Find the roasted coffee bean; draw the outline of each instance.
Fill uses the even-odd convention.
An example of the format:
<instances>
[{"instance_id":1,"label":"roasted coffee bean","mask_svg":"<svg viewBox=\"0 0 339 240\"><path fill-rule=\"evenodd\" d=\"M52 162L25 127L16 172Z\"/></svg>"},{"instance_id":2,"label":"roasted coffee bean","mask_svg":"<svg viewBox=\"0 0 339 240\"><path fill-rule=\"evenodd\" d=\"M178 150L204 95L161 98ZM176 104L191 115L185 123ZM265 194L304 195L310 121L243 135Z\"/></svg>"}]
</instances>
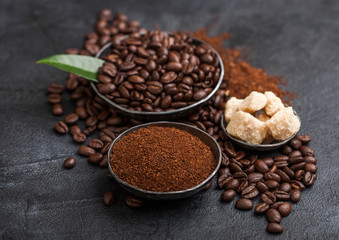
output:
<instances>
[{"instance_id":1,"label":"roasted coffee bean","mask_svg":"<svg viewBox=\"0 0 339 240\"><path fill-rule=\"evenodd\" d=\"M275 234L279 234L283 232L283 228L280 224L276 223L269 223L267 226L267 232Z\"/></svg>"},{"instance_id":2,"label":"roasted coffee bean","mask_svg":"<svg viewBox=\"0 0 339 240\"><path fill-rule=\"evenodd\" d=\"M247 174L253 173L255 170L255 166L253 165L251 165L245 169L244 172Z\"/></svg>"},{"instance_id":3,"label":"roasted coffee bean","mask_svg":"<svg viewBox=\"0 0 339 240\"><path fill-rule=\"evenodd\" d=\"M283 191L287 192L288 193L291 191L292 187L289 183L282 183L280 186L280 190Z\"/></svg>"},{"instance_id":4,"label":"roasted coffee bean","mask_svg":"<svg viewBox=\"0 0 339 240\"><path fill-rule=\"evenodd\" d=\"M281 221L281 216L278 210L270 208L266 212L266 217L268 221L268 222L273 223L280 223Z\"/></svg>"},{"instance_id":5,"label":"roasted coffee bean","mask_svg":"<svg viewBox=\"0 0 339 240\"><path fill-rule=\"evenodd\" d=\"M276 203L276 196L271 192L267 191L262 194L261 195L261 200L266 203L270 205L274 203L275 201Z\"/></svg>"},{"instance_id":6,"label":"roasted coffee bean","mask_svg":"<svg viewBox=\"0 0 339 240\"><path fill-rule=\"evenodd\" d=\"M272 167L274 163L274 160L271 158L266 157L268 158L264 158L260 159L269 167Z\"/></svg>"},{"instance_id":7,"label":"roasted coffee bean","mask_svg":"<svg viewBox=\"0 0 339 240\"><path fill-rule=\"evenodd\" d=\"M233 175L233 177L241 182L246 181L248 178L246 173L242 172L235 172Z\"/></svg>"},{"instance_id":8,"label":"roasted coffee bean","mask_svg":"<svg viewBox=\"0 0 339 240\"><path fill-rule=\"evenodd\" d=\"M313 156L305 156L304 159L305 162L308 163L317 164L317 159Z\"/></svg>"},{"instance_id":9,"label":"roasted coffee bean","mask_svg":"<svg viewBox=\"0 0 339 240\"><path fill-rule=\"evenodd\" d=\"M70 125L74 124L75 123L79 120L79 116L75 113L69 113L71 114L67 114L65 117L65 122Z\"/></svg>"},{"instance_id":10,"label":"roasted coffee bean","mask_svg":"<svg viewBox=\"0 0 339 240\"><path fill-rule=\"evenodd\" d=\"M75 109L75 113L82 119L86 119L88 116L88 114L85 107L81 106L79 106Z\"/></svg>"},{"instance_id":11,"label":"roasted coffee bean","mask_svg":"<svg viewBox=\"0 0 339 240\"><path fill-rule=\"evenodd\" d=\"M249 185L251 186L246 187L241 193L242 198L251 199L252 199L259 195L259 192L254 185Z\"/></svg>"},{"instance_id":12,"label":"roasted coffee bean","mask_svg":"<svg viewBox=\"0 0 339 240\"><path fill-rule=\"evenodd\" d=\"M232 178L229 182L228 180L224 185L224 188L227 190L231 189L234 190L238 188L240 183L239 182L238 180L233 178L233 180Z\"/></svg>"},{"instance_id":13,"label":"roasted coffee bean","mask_svg":"<svg viewBox=\"0 0 339 240\"><path fill-rule=\"evenodd\" d=\"M134 196L129 196L126 198L126 202L127 206L131 207L132 208L138 208L142 206L143 205L143 201L138 197Z\"/></svg>"},{"instance_id":14,"label":"roasted coffee bean","mask_svg":"<svg viewBox=\"0 0 339 240\"><path fill-rule=\"evenodd\" d=\"M268 172L269 173L265 173L263 177L265 181L266 180L273 180L277 182L280 182L281 181L281 177L277 174Z\"/></svg>"},{"instance_id":15,"label":"roasted coffee bean","mask_svg":"<svg viewBox=\"0 0 339 240\"><path fill-rule=\"evenodd\" d=\"M317 171L317 166L314 164L310 163L306 163L304 168L305 172L307 172L316 173Z\"/></svg>"},{"instance_id":16,"label":"roasted coffee bean","mask_svg":"<svg viewBox=\"0 0 339 240\"><path fill-rule=\"evenodd\" d=\"M261 193L265 192L269 190L267 186L262 182L257 182L256 184L256 188L261 192L263 192Z\"/></svg>"},{"instance_id":17,"label":"roasted coffee bean","mask_svg":"<svg viewBox=\"0 0 339 240\"><path fill-rule=\"evenodd\" d=\"M64 113L64 109L62 105L58 103L57 103L53 105L52 110L53 115L57 116L65 114Z\"/></svg>"},{"instance_id":18,"label":"roasted coffee bean","mask_svg":"<svg viewBox=\"0 0 339 240\"><path fill-rule=\"evenodd\" d=\"M278 169L276 165L273 165L269 171L269 173L276 173L276 172Z\"/></svg>"},{"instance_id":19,"label":"roasted coffee bean","mask_svg":"<svg viewBox=\"0 0 339 240\"><path fill-rule=\"evenodd\" d=\"M293 178L294 176L294 171L290 168L286 166L285 167L284 166L282 170L290 177L288 178Z\"/></svg>"},{"instance_id":20,"label":"roasted coffee bean","mask_svg":"<svg viewBox=\"0 0 339 240\"><path fill-rule=\"evenodd\" d=\"M261 215L259 214L264 214L270 207L267 203L260 203L256 205L254 209L256 214Z\"/></svg>"},{"instance_id":21,"label":"roasted coffee bean","mask_svg":"<svg viewBox=\"0 0 339 240\"><path fill-rule=\"evenodd\" d=\"M294 150L296 151L293 151L288 155L290 159L291 158L302 157L302 155L301 151L298 150ZM301 150L301 148L299 149Z\"/></svg>"},{"instance_id":22,"label":"roasted coffee bean","mask_svg":"<svg viewBox=\"0 0 339 240\"><path fill-rule=\"evenodd\" d=\"M230 164L228 156L227 157L226 153L223 152L222 154L221 167L226 167Z\"/></svg>"},{"instance_id":23,"label":"roasted coffee bean","mask_svg":"<svg viewBox=\"0 0 339 240\"><path fill-rule=\"evenodd\" d=\"M291 184L292 188L301 190L302 192L305 188L305 185L301 182L296 180L292 180L290 184Z\"/></svg>"},{"instance_id":24,"label":"roasted coffee bean","mask_svg":"<svg viewBox=\"0 0 339 240\"><path fill-rule=\"evenodd\" d=\"M291 213L292 209L291 205L289 204L291 203L285 202L283 203L279 206L277 210L278 210L282 217L286 217L287 216Z\"/></svg>"},{"instance_id":25,"label":"roasted coffee bean","mask_svg":"<svg viewBox=\"0 0 339 240\"><path fill-rule=\"evenodd\" d=\"M249 174L248 175L248 180L250 184L253 183L260 182L258 181L263 181L263 175L262 173L254 172Z\"/></svg>"},{"instance_id":26,"label":"roasted coffee bean","mask_svg":"<svg viewBox=\"0 0 339 240\"><path fill-rule=\"evenodd\" d=\"M107 153L107 152L109 148L111 143L110 142L106 142L102 148L100 149L100 153L104 154Z\"/></svg>"},{"instance_id":27,"label":"roasted coffee bean","mask_svg":"<svg viewBox=\"0 0 339 240\"><path fill-rule=\"evenodd\" d=\"M312 174L311 172L306 172L302 180L303 182L306 186L310 186L313 185L316 179L316 174Z\"/></svg>"},{"instance_id":28,"label":"roasted coffee bean","mask_svg":"<svg viewBox=\"0 0 339 240\"><path fill-rule=\"evenodd\" d=\"M94 154L95 152L95 150L93 148L83 145L79 147L78 150L78 154L85 156L87 156L87 158L90 154Z\"/></svg>"},{"instance_id":29,"label":"roasted coffee bean","mask_svg":"<svg viewBox=\"0 0 339 240\"><path fill-rule=\"evenodd\" d=\"M76 163L76 162L75 158L71 157L69 157L64 161L63 165L65 169L66 168L69 169L74 167Z\"/></svg>"},{"instance_id":30,"label":"roasted coffee bean","mask_svg":"<svg viewBox=\"0 0 339 240\"><path fill-rule=\"evenodd\" d=\"M223 174L225 175L220 175L218 179L218 187L220 188L224 188L227 182L228 182L233 179L233 175L232 177L231 174Z\"/></svg>"},{"instance_id":31,"label":"roasted coffee bean","mask_svg":"<svg viewBox=\"0 0 339 240\"><path fill-rule=\"evenodd\" d=\"M83 133L88 136L95 130L97 126L95 125L92 126L84 130Z\"/></svg>"},{"instance_id":32,"label":"roasted coffee bean","mask_svg":"<svg viewBox=\"0 0 339 240\"><path fill-rule=\"evenodd\" d=\"M245 157L245 153L242 151L238 151L240 152L236 152L236 156L233 158L237 161L238 161L244 158Z\"/></svg>"},{"instance_id":33,"label":"roasted coffee bean","mask_svg":"<svg viewBox=\"0 0 339 240\"><path fill-rule=\"evenodd\" d=\"M276 171L276 175L277 174L281 177L281 181L284 182L290 182L291 180L289 176L283 171L279 169Z\"/></svg>"},{"instance_id":34,"label":"roasted coffee bean","mask_svg":"<svg viewBox=\"0 0 339 240\"><path fill-rule=\"evenodd\" d=\"M193 98L195 101L199 101L205 98L206 96L207 98L208 92L206 90L200 89L201 90L197 90L195 93L194 91Z\"/></svg>"},{"instance_id":35,"label":"roasted coffee bean","mask_svg":"<svg viewBox=\"0 0 339 240\"><path fill-rule=\"evenodd\" d=\"M103 197L104 204L107 206L110 206L114 204L115 202L115 196L113 192L109 191L110 192L106 192Z\"/></svg>"},{"instance_id":36,"label":"roasted coffee bean","mask_svg":"<svg viewBox=\"0 0 339 240\"><path fill-rule=\"evenodd\" d=\"M104 145L104 143L99 139L91 139L88 144L89 147L91 147L95 149L99 149L103 147Z\"/></svg>"},{"instance_id":37,"label":"roasted coffee bean","mask_svg":"<svg viewBox=\"0 0 339 240\"><path fill-rule=\"evenodd\" d=\"M263 160L256 160L255 165L256 170L261 173L266 173L269 169L268 167Z\"/></svg>"},{"instance_id":38,"label":"roasted coffee bean","mask_svg":"<svg viewBox=\"0 0 339 240\"><path fill-rule=\"evenodd\" d=\"M64 91L64 86L60 84L52 83L53 84L49 84L47 88L47 91L50 93L60 94L61 93Z\"/></svg>"},{"instance_id":39,"label":"roasted coffee bean","mask_svg":"<svg viewBox=\"0 0 339 240\"><path fill-rule=\"evenodd\" d=\"M234 172L242 172L242 168L237 164L233 162L232 161L229 165L230 169Z\"/></svg>"},{"instance_id":40,"label":"roasted coffee bean","mask_svg":"<svg viewBox=\"0 0 339 240\"><path fill-rule=\"evenodd\" d=\"M228 147L227 148L226 146L225 151L229 157L235 157L236 156L236 152L235 151Z\"/></svg>"},{"instance_id":41,"label":"roasted coffee bean","mask_svg":"<svg viewBox=\"0 0 339 240\"><path fill-rule=\"evenodd\" d=\"M276 200L279 200L286 201L290 199L290 197L289 193L288 193L284 191L279 190L275 190L272 192L276 198Z\"/></svg>"},{"instance_id":42,"label":"roasted coffee bean","mask_svg":"<svg viewBox=\"0 0 339 240\"><path fill-rule=\"evenodd\" d=\"M295 173L294 178L299 181L302 180L305 174L305 171L303 170L299 170Z\"/></svg>"},{"instance_id":43,"label":"roasted coffee bean","mask_svg":"<svg viewBox=\"0 0 339 240\"><path fill-rule=\"evenodd\" d=\"M91 116L85 120L87 121L85 122L87 127L91 127L97 124L98 120L95 116Z\"/></svg>"},{"instance_id":44,"label":"roasted coffee bean","mask_svg":"<svg viewBox=\"0 0 339 240\"><path fill-rule=\"evenodd\" d=\"M237 209L245 211L251 210L253 207L253 203L252 201L248 199L241 198L237 200L235 206Z\"/></svg>"},{"instance_id":45,"label":"roasted coffee bean","mask_svg":"<svg viewBox=\"0 0 339 240\"><path fill-rule=\"evenodd\" d=\"M276 202L269 207L273 209L278 209L279 206L285 202L283 201L278 201Z\"/></svg>"},{"instance_id":46,"label":"roasted coffee bean","mask_svg":"<svg viewBox=\"0 0 339 240\"><path fill-rule=\"evenodd\" d=\"M306 144L310 142L311 141L311 137L308 135L299 135L301 136L297 136L297 139L301 141L302 143Z\"/></svg>"},{"instance_id":47,"label":"roasted coffee bean","mask_svg":"<svg viewBox=\"0 0 339 240\"><path fill-rule=\"evenodd\" d=\"M53 94L49 94L48 98L48 102L54 104L60 103L62 98L60 94L51 93Z\"/></svg>"},{"instance_id":48,"label":"roasted coffee bean","mask_svg":"<svg viewBox=\"0 0 339 240\"><path fill-rule=\"evenodd\" d=\"M93 153L95 154L90 154L88 158L88 161L92 163L98 163L102 160L103 156L101 153Z\"/></svg>"},{"instance_id":49,"label":"roasted coffee bean","mask_svg":"<svg viewBox=\"0 0 339 240\"><path fill-rule=\"evenodd\" d=\"M67 125L62 121L57 122L54 126L54 129L58 132L62 134L63 134L67 133L69 129Z\"/></svg>"},{"instance_id":50,"label":"roasted coffee bean","mask_svg":"<svg viewBox=\"0 0 339 240\"><path fill-rule=\"evenodd\" d=\"M283 149L281 150L283 154L288 155L294 150L290 147L291 146L285 145L281 148Z\"/></svg>"},{"instance_id":51,"label":"roasted coffee bean","mask_svg":"<svg viewBox=\"0 0 339 240\"><path fill-rule=\"evenodd\" d=\"M305 168L306 163L304 162L300 162L302 163L295 164L291 166L290 167L291 170L293 171L297 171Z\"/></svg>"},{"instance_id":52,"label":"roasted coffee bean","mask_svg":"<svg viewBox=\"0 0 339 240\"><path fill-rule=\"evenodd\" d=\"M80 132L77 132L73 134L73 138L75 142L80 143L82 143L86 141L86 135L84 133Z\"/></svg>"},{"instance_id":53,"label":"roasted coffee bean","mask_svg":"<svg viewBox=\"0 0 339 240\"><path fill-rule=\"evenodd\" d=\"M294 158L290 158L288 161L288 163L294 165L292 164L296 164L301 163L305 161L303 157L298 157Z\"/></svg>"},{"instance_id":54,"label":"roasted coffee bean","mask_svg":"<svg viewBox=\"0 0 339 240\"><path fill-rule=\"evenodd\" d=\"M290 142L289 144L291 144L289 145L295 149L300 149L301 145L302 147L302 142L298 139L297 138L293 138Z\"/></svg>"},{"instance_id":55,"label":"roasted coffee bean","mask_svg":"<svg viewBox=\"0 0 339 240\"><path fill-rule=\"evenodd\" d=\"M244 182L240 183L239 188L238 186L237 192L241 193L248 185L248 181L242 181Z\"/></svg>"},{"instance_id":56,"label":"roasted coffee bean","mask_svg":"<svg viewBox=\"0 0 339 240\"><path fill-rule=\"evenodd\" d=\"M250 166L250 161L246 159L242 159L238 161L242 164L242 165L245 169L246 168Z\"/></svg>"},{"instance_id":57,"label":"roasted coffee bean","mask_svg":"<svg viewBox=\"0 0 339 240\"><path fill-rule=\"evenodd\" d=\"M279 183L277 181L273 180L268 180L263 183L271 190L275 189L279 187Z\"/></svg>"},{"instance_id":58,"label":"roasted coffee bean","mask_svg":"<svg viewBox=\"0 0 339 240\"><path fill-rule=\"evenodd\" d=\"M209 190L210 189L212 185L212 181L211 181L202 189L205 191Z\"/></svg>"},{"instance_id":59,"label":"roasted coffee bean","mask_svg":"<svg viewBox=\"0 0 339 240\"><path fill-rule=\"evenodd\" d=\"M275 160L274 164L279 168L283 168L284 166L288 166L288 163L289 157L284 155L278 155L274 157L274 162Z\"/></svg>"},{"instance_id":60,"label":"roasted coffee bean","mask_svg":"<svg viewBox=\"0 0 339 240\"><path fill-rule=\"evenodd\" d=\"M236 196L236 192L234 190L230 189L231 190L227 190L223 192L221 196L221 200L225 202L229 202L232 201L235 197Z\"/></svg>"},{"instance_id":61,"label":"roasted coffee bean","mask_svg":"<svg viewBox=\"0 0 339 240\"><path fill-rule=\"evenodd\" d=\"M299 201L301 197L301 191L298 189L293 189L290 194L290 198L292 202L296 203L299 202Z\"/></svg>"},{"instance_id":62,"label":"roasted coffee bean","mask_svg":"<svg viewBox=\"0 0 339 240\"><path fill-rule=\"evenodd\" d=\"M220 168L218 172L218 174L219 176L224 175L230 176L231 174L231 172L229 168L227 167L225 168Z\"/></svg>"}]
</instances>

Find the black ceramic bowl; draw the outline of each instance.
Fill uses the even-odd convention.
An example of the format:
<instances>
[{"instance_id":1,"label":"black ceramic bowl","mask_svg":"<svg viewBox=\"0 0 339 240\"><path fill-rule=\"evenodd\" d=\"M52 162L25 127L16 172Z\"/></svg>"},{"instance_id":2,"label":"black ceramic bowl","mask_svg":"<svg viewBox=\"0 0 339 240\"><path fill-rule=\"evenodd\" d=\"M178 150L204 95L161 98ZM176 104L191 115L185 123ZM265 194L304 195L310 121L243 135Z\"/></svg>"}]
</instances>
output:
<instances>
[{"instance_id":1,"label":"black ceramic bowl","mask_svg":"<svg viewBox=\"0 0 339 240\"><path fill-rule=\"evenodd\" d=\"M277 149L281 147L287 143L297 135L297 133L293 134L291 137L283 141L275 142L268 144L252 144L239 139L234 137L228 133L226 129L227 125L224 115L223 114L221 121L221 127L224 132L229 139L234 143L246 149L257 151L268 151ZM300 119L296 112L294 110L294 113L298 118L300 122Z\"/></svg>"},{"instance_id":2,"label":"black ceramic bowl","mask_svg":"<svg viewBox=\"0 0 339 240\"><path fill-rule=\"evenodd\" d=\"M110 172L116 181L125 189L129 192L133 194L142 198L150 199L155 200L167 200L185 198L193 195L201 191L212 179L217 172L220 166L221 162L221 151L219 146L217 142L209 135L203 131L199 129L189 125L181 123L173 122L164 122L155 122L143 124L133 127L127 130L118 136L112 143L108 151L108 167ZM173 127L187 132L194 136L198 137L203 143L209 146L215 158L216 162L216 166L213 172L202 182L196 186L192 188L184 190L179 191L167 192L157 192L144 190L130 184L120 179L113 171L111 167L110 158L115 143L125 136L135 131L148 126L152 126Z\"/></svg>"},{"instance_id":3,"label":"black ceramic bowl","mask_svg":"<svg viewBox=\"0 0 339 240\"><path fill-rule=\"evenodd\" d=\"M210 98L216 93L221 84L223 80L224 73L224 69L222 60L219 55L211 46L204 42L195 38L191 37L194 41L194 43L198 45L203 44L207 45L215 54L218 58L220 70L220 77L216 85L210 94L203 99L188 106L181 108L169 111L157 112L151 112L130 110L121 106L109 99L99 92L95 84L91 81L91 86L98 96L103 99L106 103L117 111L126 116L134 119L146 121L151 121L172 120L177 119L186 116L195 111L200 107L207 103ZM112 44L108 42L95 56L99 58L108 54ZM121 38L126 38L127 36Z\"/></svg>"}]
</instances>

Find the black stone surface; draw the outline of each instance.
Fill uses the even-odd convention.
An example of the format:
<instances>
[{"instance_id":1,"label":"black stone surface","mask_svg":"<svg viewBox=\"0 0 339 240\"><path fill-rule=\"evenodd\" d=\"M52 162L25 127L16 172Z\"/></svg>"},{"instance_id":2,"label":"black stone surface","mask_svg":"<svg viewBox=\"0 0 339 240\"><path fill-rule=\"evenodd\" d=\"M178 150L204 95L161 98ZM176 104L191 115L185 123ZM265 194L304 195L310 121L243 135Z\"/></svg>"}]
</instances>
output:
<instances>
[{"instance_id":1,"label":"black stone surface","mask_svg":"<svg viewBox=\"0 0 339 240\"><path fill-rule=\"evenodd\" d=\"M247 0L219 1L107 1L51 1L22 1L0 0L0 195L0 239L270 239L339 239L339 158L339 80L339 1L253 1ZM64 83L67 74L46 66L35 65L35 61L44 57L62 52L71 47L80 47L85 33L91 30L97 13L102 7L126 13L130 18L138 20L147 28L154 28L157 24L164 30L195 30L209 25L209 34L216 34L227 31L235 35L228 45L244 48L251 53L250 62L255 66L269 69L271 73L280 74L289 80L287 88L299 94L293 103L302 120L302 133L309 133L313 139L311 145L316 151L318 162L318 179L313 187L303 192L301 202L294 206L291 215L283 219L284 233L278 237L265 233L266 223L265 217L257 217L248 212L241 212L234 209L234 203L224 204L219 202L220 191L214 188L182 201L149 203L143 208L134 211L124 204L125 192L106 177L106 170L89 164L85 158L77 156L77 166L71 170L62 169L62 162L66 157L75 155L77 148L69 136L57 136L52 128L58 118L51 115L51 107L47 102L45 90L47 84L54 82ZM103 206L102 195L108 189L117 193L117 203L110 207ZM71 112L72 106L65 97L66 110Z\"/></svg>"}]
</instances>

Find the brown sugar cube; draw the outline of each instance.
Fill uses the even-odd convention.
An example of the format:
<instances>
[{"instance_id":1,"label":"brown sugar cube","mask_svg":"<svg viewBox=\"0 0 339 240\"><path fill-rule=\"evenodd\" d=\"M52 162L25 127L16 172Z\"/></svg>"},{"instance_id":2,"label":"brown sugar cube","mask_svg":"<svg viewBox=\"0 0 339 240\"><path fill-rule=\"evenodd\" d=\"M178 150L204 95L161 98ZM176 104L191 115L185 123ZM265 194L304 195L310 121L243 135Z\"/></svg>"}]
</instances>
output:
<instances>
[{"instance_id":1,"label":"brown sugar cube","mask_svg":"<svg viewBox=\"0 0 339 240\"><path fill-rule=\"evenodd\" d=\"M294 134L299 131L300 127L301 124L299 119L294 113L292 107L285 107L279 111L266 122L266 124L270 132L275 140L282 141L290 137Z\"/></svg>"},{"instance_id":2,"label":"brown sugar cube","mask_svg":"<svg viewBox=\"0 0 339 240\"><path fill-rule=\"evenodd\" d=\"M267 102L267 99L265 95L261 93L254 91L253 91L245 98L240 106L240 110L245 112L252 113L253 113L260 110L264 108Z\"/></svg>"},{"instance_id":3,"label":"brown sugar cube","mask_svg":"<svg viewBox=\"0 0 339 240\"><path fill-rule=\"evenodd\" d=\"M264 139L262 143L264 144L268 144L274 141L274 139L268 130L266 136ZM261 121L264 122L268 121L270 119L270 115L269 117L266 113L263 113L259 114L257 118Z\"/></svg>"},{"instance_id":4,"label":"brown sugar cube","mask_svg":"<svg viewBox=\"0 0 339 240\"><path fill-rule=\"evenodd\" d=\"M237 138L250 143L254 144L258 144L262 143L267 133L267 128L265 123L259 120L250 114L242 111L237 111L233 116L228 124L226 129L229 134Z\"/></svg>"},{"instance_id":5,"label":"brown sugar cube","mask_svg":"<svg viewBox=\"0 0 339 240\"><path fill-rule=\"evenodd\" d=\"M280 98L276 96L273 92L269 91L267 91L263 94L265 95L267 99L267 103L264 109L267 115L272 116L280 110L284 108L284 106Z\"/></svg>"},{"instance_id":6,"label":"brown sugar cube","mask_svg":"<svg viewBox=\"0 0 339 240\"><path fill-rule=\"evenodd\" d=\"M233 115L238 111L239 111L239 107L243 101L242 99L238 99L234 97L231 97L227 102L225 106L225 119L228 123L229 122Z\"/></svg>"}]
</instances>

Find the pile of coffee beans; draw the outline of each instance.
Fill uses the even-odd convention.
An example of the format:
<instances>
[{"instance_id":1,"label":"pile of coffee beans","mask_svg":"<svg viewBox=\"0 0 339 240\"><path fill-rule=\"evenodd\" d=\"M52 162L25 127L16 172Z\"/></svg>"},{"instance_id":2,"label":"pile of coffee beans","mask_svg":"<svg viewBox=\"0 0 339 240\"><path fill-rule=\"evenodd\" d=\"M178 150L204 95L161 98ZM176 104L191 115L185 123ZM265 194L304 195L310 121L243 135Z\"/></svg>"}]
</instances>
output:
<instances>
[{"instance_id":1,"label":"pile of coffee beans","mask_svg":"<svg viewBox=\"0 0 339 240\"><path fill-rule=\"evenodd\" d=\"M242 198L236 202L236 207L243 210L249 210L253 208L252 199L260 195L262 202L255 207L255 213L260 214L266 214L269 221L267 231L273 233L281 233L283 229L279 220L290 213L291 206L287 201L298 202L301 196L301 192L304 188L312 185L316 179L316 159L314 155L314 151L305 145L311 140L305 135L297 137L282 149L282 155L278 155L273 158L259 158L254 155L246 157L245 152L235 150L220 127L220 121L224 110L226 99L225 94L226 84L224 81L217 92L205 106L183 119L178 120L199 128L211 135L219 144L223 153L222 165L219 171L218 186L225 190L222 195L222 199L228 202L233 200L238 192ZM107 152L110 144L118 135L129 128L142 122L124 117L106 105L92 90L88 81L80 77L70 74L64 87L58 84L50 84L47 89L48 94L48 100L52 105L52 113L56 116L62 116L64 112L61 101L61 95L65 88L69 92L70 98L74 105L74 111L68 114L57 122L54 127L57 132L61 134L69 133L76 143L82 144L78 150L79 154L88 158L88 162L107 168ZM140 27L138 22L129 20L124 14L116 14L114 18L110 10L105 9L100 12L95 27L95 31L86 35L83 49L68 49L66 53L95 56L102 46L117 39L127 34L140 37L148 31ZM148 92L154 95L154 89L163 84L163 89L155 100L161 97L160 106L164 110L174 108L173 102L181 102L173 97L180 93L179 86L182 82L190 87L187 92L181 91L184 97L190 89L193 93L204 87L210 88L214 85L194 85L198 83L200 69L206 74L200 65L199 72L195 66L189 76L193 80L193 84L191 80L183 77L180 84L174 81L175 87L179 92L175 94L167 92L164 86L172 83L162 83L161 79L162 74L173 71L177 76L182 72L187 71L191 62L190 54L194 52L201 63L208 61L202 59L202 55L187 49L188 53L182 55L179 61L182 66L179 72L174 71L174 65L169 67L164 63L155 61L157 65L156 70L148 71L145 65L135 66L140 76L147 71L150 79L154 80L153 72L158 72L160 80L152 85L146 85ZM124 79L107 95L119 96L121 90L127 97L126 91L119 86L124 86L130 95L137 94L128 83L127 71L122 71L116 61L115 66L118 72L123 72ZM140 207L144 204L141 199L130 195L126 200L126 205L135 208ZM134 61L139 58L138 47L127 47L126 55L121 56L124 61L130 53L134 54ZM104 203L111 206L115 201L115 193L109 192L104 195ZM71 168L75 166L76 162L75 158L69 157L63 164L65 168ZM111 76L102 70L100 78L102 82L105 74L107 81L114 83L116 77ZM172 103L161 106L163 100L169 95ZM132 99L120 103L128 107L138 108L131 105ZM154 97L144 95L144 99L148 98L152 100L151 107L157 112L156 105L152 105ZM99 138L91 137L95 131L99 133ZM167 57L173 59L175 55L168 52ZM162 55L156 51L156 57L160 60ZM218 74L213 62L214 74ZM209 189L213 183L209 183L205 190ZM131 83L135 89L138 83ZM148 105L146 109L140 108L146 111L151 109ZM187 69L182 67L188 62ZM86 128L81 127L83 121ZM113 178L108 172L107 177ZM127 82L127 89L123 82ZM118 53L117 58L121 57Z\"/></svg>"},{"instance_id":2,"label":"pile of coffee beans","mask_svg":"<svg viewBox=\"0 0 339 240\"><path fill-rule=\"evenodd\" d=\"M251 155L246 158L245 152L235 150L233 146L230 142L225 142L224 148L225 152L222 159L222 166L219 170L218 187L225 190L221 196L222 201L226 202L230 202L235 198L238 192L240 198L235 202L235 207L240 210L248 211L253 208L253 204L252 199L260 196L261 202L255 206L254 211L257 215L265 214L268 221L267 231L271 233L280 233L284 230L280 223L282 218L287 216L292 212L292 207L289 201L296 203L300 200L302 190L313 185L317 177L316 173L317 169L314 150L307 146L311 139L308 135L300 135L293 139L281 149L282 153L273 157L258 158L258 155Z\"/></svg>"},{"instance_id":3,"label":"pile of coffee beans","mask_svg":"<svg viewBox=\"0 0 339 240\"><path fill-rule=\"evenodd\" d=\"M186 34L177 32L170 34L159 31L148 31L142 33L136 32L129 35L125 39L120 36L114 37L112 41L112 47L109 54L103 58L107 61L103 65L99 70L97 87L100 92L113 101L123 107L137 111L146 111L153 112L168 111L184 107L190 105L207 97L219 80L221 71L218 59L213 51L206 44L196 44L193 39Z\"/></svg>"}]
</instances>

